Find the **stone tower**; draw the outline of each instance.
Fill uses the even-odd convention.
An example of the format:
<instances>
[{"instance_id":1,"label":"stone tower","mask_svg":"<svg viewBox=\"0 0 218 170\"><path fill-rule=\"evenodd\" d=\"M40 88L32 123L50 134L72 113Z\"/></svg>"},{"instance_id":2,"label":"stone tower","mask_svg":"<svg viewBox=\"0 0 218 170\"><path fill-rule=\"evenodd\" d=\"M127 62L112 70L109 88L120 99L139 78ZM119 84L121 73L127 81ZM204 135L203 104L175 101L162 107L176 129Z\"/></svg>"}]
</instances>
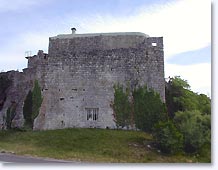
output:
<instances>
[{"instance_id":1,"label":"stone tower","mask_svg":"<svg viewBox=\"0 0 218 170\"><path fill-rule=\"evenodd\" d=\"M35 69L34 78L38 79L42 88L43 100L39 115L35 120L34 125L34 129L52 129L72 127L78 127L115 128L115 125L111 103L114 99L114 85L119 83L125 86L128 84L132 89L138 86L146 85L160 94L162 101L165 101L164 61L163 42L163 37L150 37L145 34L137 32L117 33L78 34L75 34L76 29L72 29L73 34L58 35L49 39L49 46L48 55L44 54L42 51L38 53L38 60L33 57L28 59L28 69Z\"/></svg>"}]
</instances>

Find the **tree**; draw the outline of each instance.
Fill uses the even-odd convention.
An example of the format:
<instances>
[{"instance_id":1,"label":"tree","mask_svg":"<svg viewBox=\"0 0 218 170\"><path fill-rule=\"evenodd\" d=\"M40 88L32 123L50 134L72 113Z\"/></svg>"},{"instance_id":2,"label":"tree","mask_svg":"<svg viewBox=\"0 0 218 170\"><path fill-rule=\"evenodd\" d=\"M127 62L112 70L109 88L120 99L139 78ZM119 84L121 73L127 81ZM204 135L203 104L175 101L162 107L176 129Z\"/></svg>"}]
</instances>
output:
<instances>
[{"instance_id":1,"label":"tree","mask_svg":"<svg viewBox=\"0 0 218 170\"><path fill-rule=\"evenodd\" d=\"M31 128L31 130L33 126L32 111L33 104L32 97L32 91L30 90L27 95L24 101L23 112L24 117L25 121L24 126L28 128Z\"/></svg>"},{"instance_id":2,"label":"tree","mask_svg":"<svg viewBox=\"0 0 218 170\"><path fill-rule=\"evenodd\" d=\"M181 96L183 96L184 92L185 89L189 89L190 87L188 83L184 80L179 77L180 76L176 76L172 78L170 78L168 82L166 82L165 90L166 98L166 104L168 111L169 116L172 118L174 117L175 112L179 111L184 109L180 99L181 99Z\"/></svg>"},{"instance_id":3,"label":"tree","mask_svg":"<svg viewBox=\"0 0 218 170\"><path fill-rule=\"evenodd\" d=\"M40 107L41 107L42 102L43 98L42 99L41 89L37 80L35 80L34 85L34 86L32 94L32 119L34 122L34 119L38 116Z\"/></svg>"},{"instance_id":4,"label":"tree","mask_svg":"<svg viewBox=\"0 0 218 170\"><path fill-rule=\"evenodd\" d=\"M128 99L129 93L127 88L125 92L124 92L123 88L124 87L118 84L117 86L114 86L115 93L114 94L114 99L113 108L115 115L115 119L116 125L117 127L121 126L122 128L126 126L127 128L130 124L130 117L131 107L130 103Z\"/></svg>"},{"instance_id":5,"label":"tree","mask_svg":"<svg viewBox=\"0 0 218 170\"><path fill-rule=\"evenodd\" d=\"M190 85L188 84L187 80L180 79L182 78L179 76L175 76L175 77L170 79L170 84L171 82L172 86L178 89L190 89Z\"/></svg>"},{"instance_id":6,"label":"tree","mask_svg":"<svg viewBox=\"0 0 218 170\"><path fill-rule=\"evenodd\" d=\"M134 117L136 128L147 132L151 132L155 124L159 122L160 120L164 120L163 121L167 119L165 105L162 101L161 102L160 95L150 88L148 91L147 86L143 86L145 87L138 87L140 88L134 90L133 92L134 108Z\"/></svg>"},{"instance_id":7,"label":"tree","mask_svg":"<svg viewBox=\"0 0 218 170\"><path fill-rule=\"evenodd\" d=\"M210 115L205 115L201 113L201 112L197 110L192 110L194 111L189 111L181 112L183 111L176 112L174 119L175 124L184 137L184 148L186 152L195 152L199 150L200 148L206 144L210 144L211 133L210 126Z\"/></svg>"},{"instance_id":8,"label":"tree","mask_svg":"<svg viewBox=\"0 0 218 170\"><path fill-rule=\"evenodd\" d=\"M165 153L169 153L173 154L178 152L182 150L183 148L183 136L177 129L172 121L168 121L164 122L160 122L157 124L155 124L154 128L153 133L152 133L156 143L161 151Z\"/></svg>"},{"instance_id":9,"label":"tree","mask_svg":"<svg viewBox=\"0 0 218 170\"><path fill-rule=\"evenodd\" d=\"M23 113L25 121L24 126L28 128L33 128L34 119L38 116L40 107L41 107L42 102L43 98L42 99L41 89L37 80L35 80L34 85L33 91L31 93L31 89L28 93L25 99L23 109Z\"/></svg>"},{"instance_id":10,"label":"tree","mask_svg":"<svg viewBox=\"0 0 218 170\"><path fill-rule=\"evenodd\" d=\"M210 105L211 101L210 100L206 95L194 93L194 92L190 90L190 87L187 81L182 79L178 76L173 77L175 78L170 78L168 82L166 82L165 90L166 92L166 104L169 116L169 117L173 119L173 116L174 118L176 112L181 111L195 110L199 110L203 113L206 114L210 114L211 107Z\"/></svg>"},{"instance_id":11,"label":"tree","mask_svg":"<svg viewBox=\"0 0 218 170\"><path fill-rule=\"evenodd\" d=\"M207 96L205 94L202 94L198 95L198 108L201 112L201 113L205 114L209 114L210 116L211 112L211 99Z\"/></svg>"}]
</instances>

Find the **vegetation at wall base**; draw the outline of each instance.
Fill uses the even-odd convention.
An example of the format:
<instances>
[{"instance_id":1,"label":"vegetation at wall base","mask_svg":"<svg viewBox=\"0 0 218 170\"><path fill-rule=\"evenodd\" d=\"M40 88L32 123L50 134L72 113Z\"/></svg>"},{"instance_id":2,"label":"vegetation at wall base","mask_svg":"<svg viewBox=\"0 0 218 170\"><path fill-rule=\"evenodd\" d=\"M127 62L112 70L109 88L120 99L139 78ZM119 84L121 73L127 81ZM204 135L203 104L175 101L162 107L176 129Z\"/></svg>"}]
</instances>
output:
<instances>
[{"instance_id":1,"label":"vegetation at wall base","mask_svg":"<svg viewBox=\"0 0 218 170\"><path fill-rule=\"evenodd\" d=\"M166 107L162 102L159 95L152 90L145 87L139 87L130 92L128 88L124 89L123 86L118 85L114 87L115 91L114 101L111 106L114 110L114 116L117 127L133 127L133 123L138 131L109 130L97 129L70 129L42 131L17 131L12 130L4 131L0 131L0 149L5 150L14 151L18 154L24 155L27 154L31 155L61 159L79 160L91 162L206 162L211 163L211 100L206 95L194 93L189 89L190 87L186 81L177 76L169 79L166 83ZM42 101L41 91L38 82L35 81L33 92L29 92L24 103L23 111L25 120L25 125L32 128L33 122L39 111ZM13 105L7 109L6 120L13 117L17 108ZM11 126L11 121L8 121L8 130Z\"/></svg>"},{"instance_id":2,"label":"vegetation at wall base","mask_svg":"<svg viewBox=\"0 0 218 170\"><path fill-rule=\"evenodd\" d=\"M157 123L161 120L161 121L165 121L167 120L167 116L165 108L165 104L163 103L162 102L158 93L157 93L152 89L148 89L147 86L143 86L145 87L140 87L136 89L133 91L134 109L134 115L136 128L146 132L150 132L151 133L154 126Z\"/></svg>"},{"instance_id":3,"label":"vegetation at wall base","mask_svg":"<svg viewBox=\"0 0 218 170\"><path fill-rule=\"evenodd\" d=\"M38 116L39 112L42 102L43 98L42 99L41 88L38 81L36 80L35 79L34 86L32 93L32 120L33 120Z\"/></svg>"},{"instance_id":4,"label":"vegetation at wall base","mask_svg":"<svg viewBox=\"0 0 218 170\"><path fill-rule=\"evenodd\" d=\"M199 151L204 145L209 144L210 144L211 138L210 119L210 115L205 115L201 114L201 112L197 110L192 110L194 111L190 111L180 112L182 111L176 112L174 119L175 123L175 124L184 137L184 149L186 152L190 152L190 153Z\"/></svg>"},{"instance_id":5,"label":"vegetation at wall base","mask_svg":"<svg viewBox=\"0 0 218 170\"><path fill-rule=\"evenodd\" d=\"M206 95L194 93L190 90L190 86L187 81L182 79L178 76L175 77L171 78L166 83L166 106L161 100L159 95L152 89L148 89L146 86L137 88L130 92L127 90L125 91L122 86L119 85L115 86L115 91L113 107L115 115L115 120L118 126L124 127L125 126L129 127L130 117L133 117L135 127L140 130L153 134L156 145L163 153L174 154L181 151L188 153L198 153L201 151L201 147L206 146L210 146L211 142L211 101Z\"/></svg>"},{"instance_id":6,"label":"vegetation at wall base","mask_svg":"<svg viewBox=\"0 0 218 170\"><path fill-rule=\"evenodd\" d=\"M165 153L172 154L178 153L182 151L183 147L183 143L184 141L183 136L175 126L173 122L172 121L168 121L162 122L161 121L154 126L153 135L156 142L158 148Z\"/></svg>"},{"instance_id":7,"label":"vegetation at wall base","mask_svg":"<svg viewBox=\"0 0 218 170\"><path fill-rule=\"evenodd\" d=\"M190 90L190 87L187 81L182 79L178 76L174 76L176 77L170 78L166 85L166 103L169 116L170 120L174 123L178 131L182 134L184 139L183 148L186 153L201 153L204 148L205 153L209 153L211 144L211 99L203 94L197 94Z\"/></svg>"},{"instance_id":8,"label":"vegetation at wall base","mask_svg":"<svg viewBox=\"0 0 218 170\"><path fill-rule=\"evenodd\" d=\"M27 95L24 101L23 111L24 121L25 119L24 126L25 128L29 129L33 129L33 127L34 119L38 116L41 105L43 98L42 99L41 89L37 80L35 80L34 85L33 91L30 90Z\"/></svg>"},{"instance_id":9,"label":"vegetation at wall base","mask_svg":"<svg viewBox=\"0 0 218 170\"><path fill-rule=\"evenodd\" d=\"M142 130L146 132L151 132L154 125L160 121L161 119L162 121L167 120L167 117L165 105L163 102L162 102L158 93L151 89L148 89L147 86L135 88L134 91L130 91L128 87L124 90L123 86L122 86L118 84L114 86L115 93L114 94L114 99L113 106L114 116L117 127L133 127L133 123L137 129Z\"/></svg>"},{"instance_id":10,"label":"vegetation at wall base","mask_svg":"<svg viewBox=\"0 0 218 170\"><path fill-rule=\"evenodd\" d=\"M27 95L24 101L23 112L25 122L24 123L24 127L27 128L28 128L32 129L33 127L32 112L32 91L30 90Z\"/></svg>"},{"instance_id":11,"label":"vegetation at wall base","mask_svg":"<svg viewBox=\"0 0 218 170\"><path fill-rule=\"evenodd\" d=\"M114 115L117 128L118 127L126 127L130 126L131 122L131 102L129 100L129 96L128 89L124 90L122 85L121 87L119 84L114 86L114 101L113 105Z\"/></svg>"},{"instance_id":12,"label":"vegetation at wall base","mask_svg":"<svg viewBox=\"0 0 218 170\"><path fill-rule=\"evenodd\" d=\"M5 131L0 131L0 150L16 152L14 154L23 155L27 155L50 158L69 160L74 160L87 162L124 163L171 163L169 162L176 163L211 162L209 153L205 154L204 150L202 154L191 154L179 153L172 155L159 152L154 146L154 140L151 135L141 131L131 131L103 129L85 129L75 128L73 129L52 130L42 131L28 131L24 132L11 130Z\"/></svg>"}]
</instances>

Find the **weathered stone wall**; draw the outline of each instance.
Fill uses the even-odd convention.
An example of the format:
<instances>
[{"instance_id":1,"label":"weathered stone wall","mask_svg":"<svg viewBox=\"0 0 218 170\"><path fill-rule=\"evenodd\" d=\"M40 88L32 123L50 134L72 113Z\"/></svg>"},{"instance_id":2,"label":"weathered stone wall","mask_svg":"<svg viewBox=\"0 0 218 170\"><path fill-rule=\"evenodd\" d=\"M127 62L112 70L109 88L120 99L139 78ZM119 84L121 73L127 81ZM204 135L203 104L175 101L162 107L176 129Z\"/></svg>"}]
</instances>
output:
<instances>
[{"instance_id":1,"label":"weathered stone wall","mask_svg":"<svg viewBox=\"0 0 218 170\"><path fill-rule=\"evenodd\" d=\"M39 115L34 122L34 129L53 129L71 127L78 127L115 128L115 125L112 108L110 106L114 99L114 91L113 86L118 83L132 88L145 85L154 89L160 94L162 100L165 101L164 70L163 37L149 37L142 33L108 33L106 34L81 34L59 35L55 37L51 37L49 43L49 54L47 55L40 51L37 55L28 58L28 67L21 72L14 71L5 73L12 79L12 85L7 92L7 98L5 102L4 107L0 112L0 122L2 125L2 119L5 114L7 109L14 100L18 104L17 113L12 125L20 127L23 126L23 103L29 90L33 88L34 79L38 80L42 89L43 96L43 100Z\"/></svg>"},{"instance_id":2,"label":"weathered stone wall","mask_svg":"<svg viewBox=\"0 0 218 170\"><path fill-rule=\"evenodd\" d=\"M0 122L1 128L5 128L5 123L4 125L3 117L6 116L7 109L11 106L12 103L16 103L17 105L16 111L16 115L12 123L12 127L20 127L22 126L24 121L22 111L23 113L23 104L25 97L30 89L32 88L33 82L30 77L32 75L25 72L11 71L10 71L6 73L0 73L2 74L6 74L8 77L12 82L11 86L7 89L6 100L2 109L0 112Z\"/></svg>"},{"instance_id":3,"label":"weathered stone wall","mask_svg":"<svg viewBox=\"0 0 218 170\"><path fill-rule=\"evenodd\" d=\"M35 129L52 129L70 127L85 127L114 128L115 126L112 109L110 105L114 97L114 92L113 85L119 83L125 85L129 84L133 88L139 85L146 85L155 89L160 94L163 101L165 97L164 84L164 71L163 48L163 41L161 37L149 37L139 34L116 35L76 36L69 35L59 36L50 38L48 64L43 92L47 102L43 104L44 113L40 113L39 119L35 121ZM87 120L87 109L98 109L98 120Z\"/></svg>"},{"instance_id":4,"label":"weathered stone wall","mask_svg":"<svg viewBox=\"0 0 218 170\"><path fill-rule=\"evenodd\" d=\"M47 59L48 58L44 58L44 55L47 57L46 53L42 56L43 51L39 51L39 53L33 57L29 58L28 61L28 68L23 69L23 72L15 71L11 71L0 73L0 75L7 75L7 76L11 81L12 82L9 88L7 89L6 93L6 100L3 107L0 111L0 129L2 129L6 128L5 125L5 121L3 121L3 117L7 116L6 115L7 110L11 105L12 103L16 103L17 105L16 111L16 115L13 121L12 122L12 127L22 127L24 122L23 113L23 107L25 98L29 91L30 90L32 90L34 83L35 79L39 80L41 86L42 85L44 84L44 78L46 73L46 69L45 68L47 65Z\"/></svg>"}]
</instances>

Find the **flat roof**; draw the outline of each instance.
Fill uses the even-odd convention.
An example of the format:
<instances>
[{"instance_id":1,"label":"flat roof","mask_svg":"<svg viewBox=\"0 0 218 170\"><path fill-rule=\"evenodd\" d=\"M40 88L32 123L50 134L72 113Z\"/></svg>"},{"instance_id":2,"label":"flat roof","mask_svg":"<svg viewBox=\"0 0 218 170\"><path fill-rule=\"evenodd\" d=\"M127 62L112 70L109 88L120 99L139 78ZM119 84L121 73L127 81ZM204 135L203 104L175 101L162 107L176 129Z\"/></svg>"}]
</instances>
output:
<instances>
[{"instance_id":1,"label":"flat roof","mask_svg":"<svg viewBox=\"0 0 218 170\"><path fill-rule=\"evenodd\" d=\"M65 39L70 38L83 37L87 37L102 36L115 36L124 35L122 36L129 35L140 36L149 37L149 35L139 32L114 32L110 33L95 33L79 34L61 34L53 37L49 37L52 39L63 38L67 38Z\"/></svg>"}]
</instances>

